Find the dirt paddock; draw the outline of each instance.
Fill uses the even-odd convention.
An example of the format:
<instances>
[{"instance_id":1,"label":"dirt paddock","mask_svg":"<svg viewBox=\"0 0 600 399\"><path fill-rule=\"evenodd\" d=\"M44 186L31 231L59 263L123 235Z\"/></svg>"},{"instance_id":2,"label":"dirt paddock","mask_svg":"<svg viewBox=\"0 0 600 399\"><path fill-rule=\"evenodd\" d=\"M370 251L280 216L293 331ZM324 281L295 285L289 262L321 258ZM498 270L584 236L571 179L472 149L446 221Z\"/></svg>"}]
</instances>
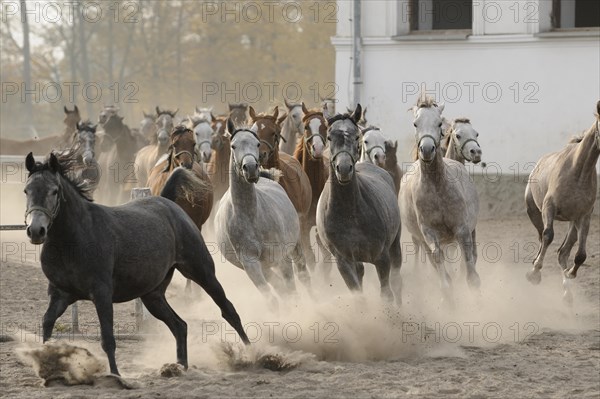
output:
<instances>
[{"instance_id":1,"label":"dirt paddock","mask_svg":"<svg viewBox=\"0 0 600 399\"><path fill-rule=\"evenodd\" d=\"M313 300L300 288L300 297L287 302L277 314L267 313L264 301L243 272L221 261L221 254L214 252L218 276L238 311L253 345L243 349L232 329L224 324L214 303L197 289L186 299L180 275L167 291L174 309L187 321L190 370L175 378L160 377L160 368L175 361L175 342L166 327L150 319L140 332L136 328L133 302L115 305L115 330L117 334L117 359L123 378L135 388L125 391L109 384L43 387L31 366L20 359L16 352L39 348L42 317L47 305L46 280L37 262L36 249L24 241L24 232L2 233L2 254L0 287L2 334L14 339L0 344L0 390L3 396L24 398L93 397L364 397L457 397L480 398L511 397L598 397L600 393L600 292L600 222L595 216L588 241L588 257L573 285L575 301L571 309L562 303L562 284L555 252L564 236L566 225L557 224L556 239L548 254L541 285L532 287L524 278L537 247L533 226L524 217L482 220L478 225L479 255L478 267L482 282L480 294L468 291L452 248L447 249L448 266L453 272L455 304L442 303L437 279L430 266L417 264L407 243L404 248L404 303L402 309L389 308L380 302L375 268L367 266L364 297L351 297L335 268L328 279L319 271L312 274L317 298ZM84 335L70 336L70 311L60 318L54 333L62 336L55 341L86 348L103 364L108 363L99 343L97 318L90 302L80 302L80 329Z\"/></svg>"}]
</instances>

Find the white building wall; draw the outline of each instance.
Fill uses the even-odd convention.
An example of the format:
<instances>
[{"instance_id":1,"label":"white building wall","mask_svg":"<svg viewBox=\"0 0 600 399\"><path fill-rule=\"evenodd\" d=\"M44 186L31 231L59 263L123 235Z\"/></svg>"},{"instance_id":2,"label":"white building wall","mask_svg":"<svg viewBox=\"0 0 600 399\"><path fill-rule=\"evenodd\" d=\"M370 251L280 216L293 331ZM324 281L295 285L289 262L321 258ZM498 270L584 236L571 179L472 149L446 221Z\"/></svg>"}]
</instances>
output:
<instances>
[{"instance_id":1,"label":"white building wall","mask_svg":"<svg viewBox=\"0 0 600 399\"><path fill-rule=\"evenodd\" d=\"M464 116L471 118L473 126L479 131L485 162L506 174L530 172L533 163L542 155L562 148L570 136L589 128L594 120L595 103L600 99L600 44L598 36L566 37L538 37L531 34L539 30L541 21L510 23L510 18L499 24L478 20L482 35L473 35L464 40L393 40L391 32L403 31L395 25L402 17L402 1L363 1L363 30L362 65L363 81L360 104L368 107L368 122L380 126L390 138L400 140L399 160L407 162L414 142L411 113L406 110L416 103L421 87L425 85L427 92L446 105L444 113L449 118ZM351 40L345 33L350 32L352 3L339 0L338 36L332 39L336 49L336 75L338 108L341 112L352 100L352 77Z\"/></svg>"}]
</instances>

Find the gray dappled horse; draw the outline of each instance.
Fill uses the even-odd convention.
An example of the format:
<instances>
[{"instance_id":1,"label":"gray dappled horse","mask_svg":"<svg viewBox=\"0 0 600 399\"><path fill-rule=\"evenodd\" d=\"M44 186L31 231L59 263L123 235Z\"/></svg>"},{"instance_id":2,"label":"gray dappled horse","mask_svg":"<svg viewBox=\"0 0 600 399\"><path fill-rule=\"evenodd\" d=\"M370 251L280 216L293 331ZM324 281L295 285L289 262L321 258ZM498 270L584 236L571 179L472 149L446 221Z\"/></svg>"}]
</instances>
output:
<instances>
[{"instance_id":1,"label":"gray dappled horse","mask_svg":"<svg viewBox=\"0 0 600 399\"><path fill-rule=\"evenodd\" d=\"M360 103L351 115L347 114L338 115L328 120L327 138L330 147L329 178L324 188L318 203L316 220L318 233L323 243L336 258L339 270L348 288L354 291L361 291L364 272L363 262L375 264L381 287L381 296L388 301L396 300L397 305L401 303L401 283L400 268L402 263L400 241L401 227L400 214L391 176L383 169L369 163L358 163L360 138L361 134L358 123L362 114Z\"/></svg>"}]
</instances>

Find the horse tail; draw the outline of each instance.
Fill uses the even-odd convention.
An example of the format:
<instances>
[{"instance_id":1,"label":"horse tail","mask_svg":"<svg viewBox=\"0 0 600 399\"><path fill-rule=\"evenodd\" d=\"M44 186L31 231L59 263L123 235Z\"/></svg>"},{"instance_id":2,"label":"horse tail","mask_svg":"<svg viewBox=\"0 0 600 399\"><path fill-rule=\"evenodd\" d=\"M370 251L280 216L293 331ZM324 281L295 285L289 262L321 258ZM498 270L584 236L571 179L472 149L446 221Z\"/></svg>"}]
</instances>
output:
<instances>
[{"instance_id":1,"label":"horse tail","mask_svg":"<svg viewBox=\"0 0 600 399\"><path fill-rule=\"evenodd\" d=\"M278 183L283 174L279 169L273 168L267 169L263 169L261 168L259 172L260 177L263 177L272 180Z\"/></svg>"},{"instance_id":2,"label":"horse tail","mask_svg":"<svg viewBox=\"0 0 600 399\"><path fill-rule=\"evenodd\" d=\"M210 189L209 184L208 184L196 176L194 172L182 167L178 167L173 170L160 193L161 196L175 202L184 196L191 204L198 202L195 197L201 197L204 192Z\"/></svg>"}]
</instances>

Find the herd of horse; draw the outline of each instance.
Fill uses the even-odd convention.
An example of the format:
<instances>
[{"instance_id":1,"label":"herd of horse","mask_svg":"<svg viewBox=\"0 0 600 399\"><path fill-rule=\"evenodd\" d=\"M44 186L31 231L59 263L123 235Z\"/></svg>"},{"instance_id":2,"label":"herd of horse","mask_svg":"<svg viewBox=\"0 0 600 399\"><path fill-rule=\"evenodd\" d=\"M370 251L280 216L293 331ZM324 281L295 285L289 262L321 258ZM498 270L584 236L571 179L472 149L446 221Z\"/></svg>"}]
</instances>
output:
<instances>
[{"instance_id":1,"label":"herd of horse","mask_svg":"<svg viewBox=\"0 0 600 399\"><path fill-rule=\"evenodd\" d=\"M104 107L97 125L81 121L77 107L73 111L65 107L65 133L46 141L47 148L33 146L31 142L9 142L12 154L28 153L26 233L33 244L43 244L41 266L49 281L50 304L43 320L43 341L49 339L56 320L75 300L93 300L100 320L102 345L109 359L111 372L116 374L112 303L140 298L151 314L165 323L177 340L177 361L187 368L186 325L165 300L165 291L176 269L207 292L245 343L249 343L238 315L215 276L215 266L201 235L204 224L211 223L223 257L246 272L271 309L278 309L280 301L296 294L296 277L312 296L311 279L319 268L324 269L311 244L311 231L315 232L316 248L335 259L342 278L350 291L361 292L366 262L375 265L384 302L402 304L401 239L402 222L416 247L424 251L439 277L443 300L452 303L452 282L444 263L444 246L456 242L460 248L468 286L478 292L481 283L477 270L476 226L479 209L478 193L464 163L480 163L483 156L477 133L467 118L448 120L442 115L445 106L422 94L411 110L414 118L414 162L409 173L403 173L397 161L398 141L392 141L379 127L368 124L361 106L342 114L335 112L335 100L324 100L321 108L309 109L302 103L285 103L286 113L280 114L277 106L270 112L259 113L248 104L229 104L229 115L214 116L211 109L195 107L194 113L180 120L176 112L156 107L156 114L145 114L138 130L125 126L116 106ZM585 246L597 188L596 164L600 151L600 100L593 126L559 152L542 157L531 174L525 195L527 212L538 233L541 248L527 277L533 283L540 283L543 258L553 238L553 220L570 221L569 231L559 250L559 264L563 269L564 300L573 301L569 283L586 257ZM127 202L128 193L132 187L149 187L153 196ZM572 267L566 265L571 250L578 240L579 247ZM36 162L32 152L51 152L44 162ZM50 151L66 144L66 150Z\"/></svg>"}]
</instances>

